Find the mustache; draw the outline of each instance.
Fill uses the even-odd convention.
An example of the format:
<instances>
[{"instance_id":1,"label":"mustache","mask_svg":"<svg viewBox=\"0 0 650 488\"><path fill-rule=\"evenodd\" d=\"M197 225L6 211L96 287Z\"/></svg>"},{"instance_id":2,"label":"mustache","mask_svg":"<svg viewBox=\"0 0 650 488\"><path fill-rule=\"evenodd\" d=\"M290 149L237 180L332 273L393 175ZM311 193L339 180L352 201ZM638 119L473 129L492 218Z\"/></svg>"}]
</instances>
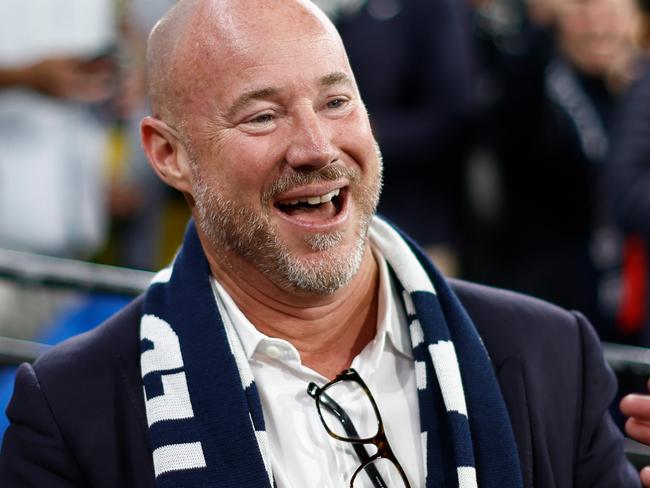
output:
<instances>
[{"instance_id":1,"label":"mustache","mask_svg":"<svg viewBox=\"0 0 650 488\"><path fill-rule=\"evenodd\" d=\"M347 167L339 163L332 163L321 168L309 170L302 169L300 170L290 169L290 171L282 175L265 190L262 196L262 201L266 203L271 202L279 195L296 187L330 181L335 181L341 179L347 179L351 183L358 183L361 179L360 170Z\"/></svg>"}]
</instances>

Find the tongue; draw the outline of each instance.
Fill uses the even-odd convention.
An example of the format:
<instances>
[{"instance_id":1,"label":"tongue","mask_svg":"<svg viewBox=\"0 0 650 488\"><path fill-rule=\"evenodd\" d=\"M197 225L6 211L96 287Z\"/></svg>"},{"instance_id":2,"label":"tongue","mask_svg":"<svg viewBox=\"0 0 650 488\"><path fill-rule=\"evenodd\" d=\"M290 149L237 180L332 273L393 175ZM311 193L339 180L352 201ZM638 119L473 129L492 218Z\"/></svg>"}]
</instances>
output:
<instances>
[{"instance_id":1,"label":"tongue","mask_svg":"<svg viewBox=\"0 0 650 488\"><path fill-rule=\"evenodd\" d=\"M287 215L302 221L313 222L321 222L333 218L336 214L336 209L332 202L328 202L317 205L301 206L294 206L283 209Z\"/></svg>"}]
</instances>

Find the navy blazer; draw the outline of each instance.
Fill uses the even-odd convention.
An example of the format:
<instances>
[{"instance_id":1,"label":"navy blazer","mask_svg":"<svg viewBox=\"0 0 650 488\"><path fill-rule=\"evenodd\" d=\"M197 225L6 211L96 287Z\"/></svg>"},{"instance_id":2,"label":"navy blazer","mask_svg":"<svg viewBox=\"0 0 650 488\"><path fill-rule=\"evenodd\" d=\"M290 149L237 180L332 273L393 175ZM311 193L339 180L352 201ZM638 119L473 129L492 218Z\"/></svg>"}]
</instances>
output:
<instances>
[{"instance_id":1,"label":"navy blazer","mask_svg":"<svg viewBox=\"0 0 650 488\"><path fill-rule=\"evenodd\" d=\"M453 280L453 288L476 325L491 356L512 422L526 487L551 488L588 487L640 487L638 475L624 457L621 435L606 412L616 390L615 378L604 362L598 339L588 322L580 315L525 296ZM7 488L131 487L144 488L154 487L153 465L147 438L147 425L139 367L140 349L138 331L143 298L138 298L118 314L96 329L65 342L46 353L32 365L24 364L18 369L14 395L7 410L11 424L6 432L0 456L0 486ZM241 474L250 469L251 459L242 458L232 465L232 472L224 474L221 487L259 488L241 481ZM228 450L228 439L223 438L223 449Z\"/></svg>"}]
</instances>

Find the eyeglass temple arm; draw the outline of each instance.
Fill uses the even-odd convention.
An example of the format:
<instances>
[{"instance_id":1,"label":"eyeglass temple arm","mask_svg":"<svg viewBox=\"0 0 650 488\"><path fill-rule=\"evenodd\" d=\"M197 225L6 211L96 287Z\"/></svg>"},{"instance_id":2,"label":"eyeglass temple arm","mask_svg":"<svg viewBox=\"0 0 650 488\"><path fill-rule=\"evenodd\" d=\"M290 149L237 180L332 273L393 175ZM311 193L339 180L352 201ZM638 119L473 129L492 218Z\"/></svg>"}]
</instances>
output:
<instances>
[{"instance_id":1,"label":"eyeglass temple arm","mask_svg":"<svg viewBox=\"0 0 650 488\"><path fill-rule=\"evenodd\" d=\"M351 419L340 405L323 391L320 391L320 401L323 406L339 420L349 438L358 438L360 437ZM375 488L387 488L387 485L373 464L367 464L364 469ZM370 458L363 443L354 443L353 441L352 446L360 460L362 464L367 463ZM311 396L315 396L318 387L312 389L310 384L308 392Z\"/></svg>"}]
</instances>

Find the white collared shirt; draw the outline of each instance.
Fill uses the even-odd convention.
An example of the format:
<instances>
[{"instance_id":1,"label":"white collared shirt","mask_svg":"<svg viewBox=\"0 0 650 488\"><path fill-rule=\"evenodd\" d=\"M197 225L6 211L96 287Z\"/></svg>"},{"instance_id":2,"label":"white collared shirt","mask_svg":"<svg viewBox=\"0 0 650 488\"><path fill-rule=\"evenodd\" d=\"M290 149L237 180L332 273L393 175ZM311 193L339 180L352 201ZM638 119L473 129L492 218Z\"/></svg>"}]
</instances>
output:
<instances>
[{"instance_id":1,"label":"white collared shirt","mask_svg":"<svg viewBox=\"0 0 650 488\"><path fill-rule=\"evenodd\" d=\"M267 336L258 331L244 315L221 285L213 278L213 287L222 318L233 326L250 365L261 400L269 443L273 472L278 488L341 488L349 486L349 480L360 464L351 444L334 439L328 435L319 418L315 402L307 393L307 384L312 381L321 386L328 382L327 378L302 364L298 350L287 341ZM375 338L354 358L351 366L356 369L368 386L379 407L389 443L413 487L424 486L424 467L418 403L413 360L406 319L400 297L392 281L384 258L373 248L379 267L379 295L377 332ZM374 447L370 446L369 453L375 453Z\"/></svg>"}]
</instances>

